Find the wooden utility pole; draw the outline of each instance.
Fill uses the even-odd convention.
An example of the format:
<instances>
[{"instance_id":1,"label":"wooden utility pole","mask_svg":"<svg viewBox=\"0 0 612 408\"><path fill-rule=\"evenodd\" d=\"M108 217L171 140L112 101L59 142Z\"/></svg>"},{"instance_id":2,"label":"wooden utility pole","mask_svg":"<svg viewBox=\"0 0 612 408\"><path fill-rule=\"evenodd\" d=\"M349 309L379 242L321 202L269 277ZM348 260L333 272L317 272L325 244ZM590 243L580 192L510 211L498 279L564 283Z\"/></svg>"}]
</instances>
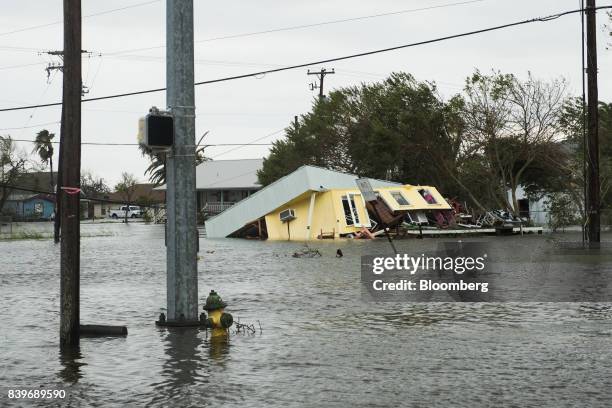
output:
<instances>
[{"instance_id":1,"label":"wooden utility pole","mask_svg":"<svg viewBox=\"0 0 612 408\"><path fill-rule=\"evenodd\" d=\"M335 70L328 71L324 68L323 67L320 71L316 72L312 72L308 69L307 75L315 75L319 77L319 82L318 86L316 83L311 83L310 86L311 90L313 90L317 88L319 89L319 98L323 99L325 97L324 92L324 79L326 75L331 74L335 74Z\"/></svg>"},{"instance_id":2,"label":"wooden utility pole","mask_svg":"<svg viewBox=\"0 0 612 408\"><path fill-rule=\"evenodd\" d=\"M587 136L586 156L587 168L587 175L586 179L587 189L586 203L588 203L587 212L587 238L590 243L600 242L600 190L599 167L599 149L598 126L599 122L598 113L598 88L597 77L598 73L597 58L597 46L596 37L597 33L596 18L596 0L587 0L586 18L587 32L587 63L588 85Z\"/></svg>"},{"instance_id":3,"label":"wooden utility pole","mask_svg":"<svg viewBox=\"0 0 612 408\"><path fill-rule=\"evenodd\" d=\"M82 83L81 60L81 0L63 0L64 24L64 52L62 118L60 148L62 158L61 165L61 185L63 189L57 191L60 202L61 232L60 333L60 346L74 346L79 344L80 296L80 195L77 190L69 190L80 187L81 145L81 97Z\"/></svg>"}]
</instances>

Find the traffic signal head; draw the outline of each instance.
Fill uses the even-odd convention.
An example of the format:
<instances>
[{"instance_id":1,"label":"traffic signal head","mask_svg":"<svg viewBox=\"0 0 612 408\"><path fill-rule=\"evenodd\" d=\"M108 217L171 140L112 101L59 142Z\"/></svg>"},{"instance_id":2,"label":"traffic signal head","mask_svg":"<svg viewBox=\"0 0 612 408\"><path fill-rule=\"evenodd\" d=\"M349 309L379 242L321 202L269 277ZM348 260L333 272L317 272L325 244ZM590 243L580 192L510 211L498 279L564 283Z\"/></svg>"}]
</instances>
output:
<instances>
[{"instance_id":1,"label":"traffic signal head","mask_svg":"<svg viewBox=\"0 0 612 408\"><path fill-rule=\"evenodd\" d=\"M173 116L167 113L155 112L153 113L149 113L144 119L144 144L155 150L167 150L171 148L174 142L174 123Z\"/></svg>"}]
</instances>

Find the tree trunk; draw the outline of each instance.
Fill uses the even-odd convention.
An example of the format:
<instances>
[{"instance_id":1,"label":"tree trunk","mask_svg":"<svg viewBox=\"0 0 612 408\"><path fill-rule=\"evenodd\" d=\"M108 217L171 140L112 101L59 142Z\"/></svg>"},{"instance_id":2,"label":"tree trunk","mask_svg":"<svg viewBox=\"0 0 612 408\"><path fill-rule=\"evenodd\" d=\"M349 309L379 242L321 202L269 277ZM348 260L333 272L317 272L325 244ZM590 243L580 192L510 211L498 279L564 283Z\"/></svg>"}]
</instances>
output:
<instances>
[{"instance_id":1,"label":"tree trunk","mask_svg":"<svg viewBox=\"0 0 612 408\"><path fill-rule=\"evenodd\" d=\"M516 193L518 187L515 181L511 181L511 187L512 207L513 213L515 216L520 218L520 207L519 209Z\"/></svg>"},{"instance_id":2,"label":"tree trunk","mask_svg":"<svg viewBox=\"0 0 612 408\"><path fill-rule=\"evenodd\" d=\"M486 208L479 202L469 188L462 183L452 170L451 171L444 161L444 160L434 154L428 149L431 158L441 164L444 170L467 194L472 201L474 205L476 205L481 211L486 212Z\"/></svg>"},{"instance_id":3,"label":"tree trunk","mask_svg":"<svg viewBox=\"0 0 612 408\"><path fill-rule=\"evenodd\" d=\"M0 198L0 213L1 213L4 207L4 206L9 194L11 194L11 192L12 190L6 187L2 187L2 195Z\"/></svg>"}]
</instances>

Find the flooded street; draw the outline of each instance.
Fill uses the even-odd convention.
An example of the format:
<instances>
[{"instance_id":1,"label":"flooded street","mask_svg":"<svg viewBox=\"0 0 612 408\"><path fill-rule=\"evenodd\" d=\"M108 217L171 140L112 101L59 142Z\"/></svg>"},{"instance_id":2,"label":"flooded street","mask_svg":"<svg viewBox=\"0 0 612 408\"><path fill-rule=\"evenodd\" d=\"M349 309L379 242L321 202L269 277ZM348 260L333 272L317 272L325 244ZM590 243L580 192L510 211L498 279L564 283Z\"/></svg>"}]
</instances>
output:
<instances>
[{"instance_id":1,"label":"flooded street","mask_svg":"<svg viewBox=\"0 0 612 408\"><path fill-rule=\"evenodd\" d=\"M311 242L322 254L322 258L291 258L301 243L200 239L199 292L201 306L211 288L219 291L237 321L262 325L262 333L232 336L229 345L210 343L205 331L159 329L153 324L166 305L166 271L163 227L135 223L82 225L81 292L81 324L125 324L130 334L124 338L82 338L79 351L63 354L59 353L59 248L50 239L0 241L0 297L3 311L0 321L0 388L0 405L24 403L6 399L7 389L65 389L66 400L25 402L32 405L69 406L237 406L246 407L279 406L413 406L472 407L477 406L608 407L612 398L612 306L608 304L544 303L463 303L364 303L360 297L360 255L390 252L385 240ZM520 256L529 246L547 244L547 236L489 238L492 246L502 246ZM436 246L437 239L397 241L399 251L425 251ZM595 266L603 271L612 272L612 260L604 258ZM335 258L336 249L341 248L345 257Z\"/></svg>"}]
</instances>

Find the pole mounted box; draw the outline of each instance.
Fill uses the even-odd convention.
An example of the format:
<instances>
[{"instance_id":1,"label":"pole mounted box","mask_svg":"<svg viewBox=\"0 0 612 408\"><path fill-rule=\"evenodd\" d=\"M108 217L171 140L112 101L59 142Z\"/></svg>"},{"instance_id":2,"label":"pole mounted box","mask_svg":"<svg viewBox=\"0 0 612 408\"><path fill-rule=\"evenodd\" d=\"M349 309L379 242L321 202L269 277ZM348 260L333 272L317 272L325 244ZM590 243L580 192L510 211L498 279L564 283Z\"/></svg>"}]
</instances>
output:
<instances>
[{"instance_id":1,"label":"pole mounted box","mask_svg":"<svg viewBox=\"0 0 612 408\"><path fill-rule=\"evenodd\" d=\"M155 151L167 151L174 145L174 118L171 113L167 112L161 111L154 107L150 111L144 118L140 118L139 123L139 133L138 137L139 143L146 145Z\"/></svg>"}]
</instances>

